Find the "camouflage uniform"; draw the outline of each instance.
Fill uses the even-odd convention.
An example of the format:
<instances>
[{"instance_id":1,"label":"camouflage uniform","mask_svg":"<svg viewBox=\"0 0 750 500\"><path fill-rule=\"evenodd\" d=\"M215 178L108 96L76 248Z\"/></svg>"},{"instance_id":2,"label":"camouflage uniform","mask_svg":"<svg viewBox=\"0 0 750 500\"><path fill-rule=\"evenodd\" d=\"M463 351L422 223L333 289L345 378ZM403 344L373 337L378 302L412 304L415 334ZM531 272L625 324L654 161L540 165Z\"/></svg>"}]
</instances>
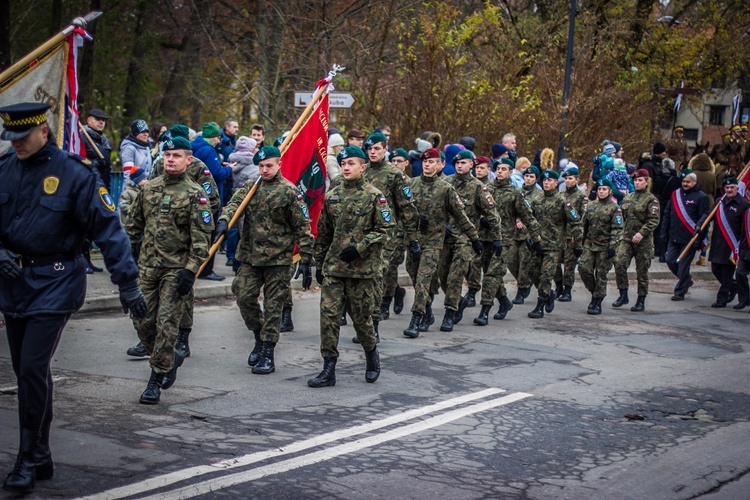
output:
<instances>
[{"instance_id":1,"label":"camouflage uniform","mask_svg":"<svg viewBox=\"0 0 750 500\"><path fill-rule=\"evenodd\" d=\"M528 288L532 286L531 272L530 268L533 260L531 254L525 246L525 242L529 235L527 228L525 227L519 229L515 228L515 250L509 255L508 266L511 272L516 278L518 288ZM544 196L544 192L535 185L530 187L525 185L521 189L522 194L531 207L535 200L541 200Z\"/></svg>"},{"instance_id":2,"label":"camouflage uniform","mask_svg":"<svg viewBox=\"0 0 750 500\"><path fill-rule=\"evenodd\" d=\"M408 243L403 228L398 224L393 233L393 238L390 240L394 250L387 264L385 272L383 297L393 297L398 287L398 271L401 264L405 262L405 257Z\"/></svg>"},{"instance_id":3,"label":"camouflage uniform","mask_svg":"<svg viewBox=\"0 0 750 500\"><path fill-rule=\"evenodd\" d=\"M487 243L492 241L489 228L479 226L478 229L480 239L483 243L483 252L481 256L474 255L467 273L466 279L469 289L478 290L481 288L482 282L483 270L485 273L491 259L491 255L487 255L488 247ZM485 176L484 178L478 179L483 184L489 188L491 194L493 190L492 184L489 180L489 176Z\"/></svg>"},{"instance_id":4,"label":"camouflage uniform","mask_svg":"<svg viewBox=\"0 0 750 500\"><path fill-rule=\"evenodd\" d=\"M635 257L638 286L638 296L646 296L648 292L649 277L648 272L653 256L653 234L660 220L660 207L658 199L647 190L629 193L625 198L622 205L624 225L614 261L617 288L621 290L628 290L628 279L627 270L633 257ZM637 245L632 242L633 235L640 232L643 238Z\"/></svg>"},{"instance_id":5,"label":"camouflage uniform","mask_svg":"<svg viewBox=\"0 0 750 500\"><path fill-rule=\"evenodd\" d=\"M575 284L575 269L578 262L578 258L574 254L569 234L565 234L562 250L561 263L558 265L555 277L555 282L560 283L564 286L571 287ZM588 199L576 185L572 188L567 189L561 193L565 199L566 203L570 203L577 213L584 216Z\"/></svg>"},{"instance_id":6,"label":"camouflage uniform","mask_svg":"<svg viewBox=\"0 0 750 500\"><path fill-rule=\"evenodd\" d=\"M357 337L365 352L370 352L376 347L375 334L372 318L373 303L377 301L375 280L382 275L383 247L395 225L386 199L378 189L361 179L350 181L343 180L326 194L318 224L318 233L314 248L315 260L321 267L324 278L321 289L320 321L321 353L324 358L337 358L339 354L337 347L339 341L341 312L345 307L351 316ZM342 250L350 246L355 246L360 257L349 263L344 262L339 256Z\"/></svg>"},{"instance_id":7,"label":"camouflage uniform","mask_svg":"<svg viewBox=\"0 0 750 500\"><path fill-rule=\"evenodd\" d=\"M174 362L174 348L179 322L187 308L186 301L192 301L192 295L178 296L176 290L179 272L184 269L197 273L202 263L207 259L211 233L214 228L214 221L203 189L184 173L179 175L165 175L145 184L128 211L129 221L125 228L132 241L143 239L139 261L139 281L148 305L148 315L142 320L134 322L140 340L151 354L150 363L154 373L165 374L171 370Z\"/></svg>"},{"instance_id":8,"label":"camouflage uniform","mask_svg":"<svg viewBox=\"0 0 750 500\"><path fill-rule=\"evenodd\" d=\"M282 309L290 288L290 270L295 242L299 245L302 262L311 262L313 240L310 230L309 212L296 186L285 179L278 171L270 181L261 181L254 196L247 205L244 212L245 222L236 256L242 265L232 284L232 291L236 296L241 315L248 329L260 333L261 342L278 343ZM235 192L220 219L229 222L252 186L243 186ZM264 312L260 307L258 300L262 288L264 292Z\"/></svg>"},{"instance_id":9,"label":"camouflage uniform","mask_svg":"<svg viewBox=\"0 0 750 500\"><path fill-rule=\"evenodd\" d=\"M579 272L586 288L597 299L605 297L607 293L607 274L613 261L608 255L609 249L615 250L619 242L623 227L622 209L610 198L603 199L598 198L588 204L583 223L584 229L584 246L585 252L579 260Z\"/></svg>"}]
</instances>

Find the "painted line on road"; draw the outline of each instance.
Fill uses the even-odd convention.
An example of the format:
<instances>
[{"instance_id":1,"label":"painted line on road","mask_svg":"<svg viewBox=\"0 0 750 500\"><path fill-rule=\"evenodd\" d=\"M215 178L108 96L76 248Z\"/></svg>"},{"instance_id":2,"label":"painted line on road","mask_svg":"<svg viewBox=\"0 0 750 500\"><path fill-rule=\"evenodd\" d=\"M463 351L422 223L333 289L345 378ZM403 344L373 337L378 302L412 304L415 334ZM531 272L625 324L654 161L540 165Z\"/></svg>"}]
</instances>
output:
<instances>
[{"instance_id":1,"label":"painted line on road","mask_svg":"<svg viewBox=\"0 0 750 500\"><path fill-rule=\"evenodd\" d=\"M508 391L498 388L489 388L484 390L449 399L438 403L400 413L386 418L336 431L293 443L285 447L248 454L240 457L228 459L209 465L197 466L151 478L135 483L94 494L82 498L86 500L100 500L122 498L143 493L203 475L229 469L245 466L272 458L278 457L298 452L362 434L466 403L503 393Z\"/></svg>"},{"instance_id":2,"label":"painted line on road","mask_svg":"<svg viewBox=\"0 0 750 500\"><path fill-rule=\"evenodd\" d=\"M16 393L18 388L17 384L13 384L8 386L0 387L0 393L12 394ZM69 377L65 376L53 376L52 379L53 383L65 380Z\"/></svg>"},{"instance_id":3,"label":"painted line on road","mask_svg":"<svg viewBox=\"0 0 750 500\"><path fill-rule=\"evenodd\" d=\"M156 494L142 499L157 500L177 500L211 493L216 491L262 478L330 460L337 457L355 452L443 425L468 416L494 408L512 403L532 396L532 394L518 392L506 396L448 412L425 420L376 435L283 461L220 477L189 485L182 488Z\"/></svg>"}]
</instances>

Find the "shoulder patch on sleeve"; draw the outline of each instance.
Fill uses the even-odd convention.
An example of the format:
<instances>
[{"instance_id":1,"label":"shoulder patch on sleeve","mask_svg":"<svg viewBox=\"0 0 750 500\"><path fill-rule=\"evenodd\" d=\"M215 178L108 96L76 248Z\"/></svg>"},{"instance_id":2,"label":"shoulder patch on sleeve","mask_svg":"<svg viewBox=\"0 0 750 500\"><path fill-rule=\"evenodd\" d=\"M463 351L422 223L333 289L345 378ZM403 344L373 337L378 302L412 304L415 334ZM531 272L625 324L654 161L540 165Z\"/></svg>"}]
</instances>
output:
<instances>
[{"instance_id":1,"label":"shoulder patch on sleeve","mask_svg":"<svg viewBox=\"0 0 750 500\"><path fill-rule=\"evenodd\" d=\"M378 197L378 201L382 204L386 203L387 201L385 197L381 195L381 196Z\"/></svg>"},{"instance_id":2,"label":"shoulder patch on sleeve","mask_svg":"<svg viewBox=\"0 0 750 500\"><path fill-rule=\"evenodd\" d=\"M210 182L208 181L206 181L201 184L201 185L204 190L207 193L205 194L211 195L213 191L213 189Z\"/></svg>"},{"instance_id":3,"label":"shoulder patch on sleeve","mask_svg":"<svg viewBox=\"0 0 750 500\"><path fill-rule=\"evenodd\" d=\"M108 191L105 186L100 186L98 191L99 193L100 200L105 207L110 211L115 211L115 205L113 199Z\"/></svg>"},{"instance_id":4,"label":"shoulder patch on sleeve","mask_svg":"<svg viewBox=\"0 0 750 500\"><path fill-rule=\"evenodd\" d=\"M206 168L206 169L203 170L203 174L207 176L212 174L211 173L210 170Z\"/></svg>"},{"instance_id":5,"label":"shoulder patch on sleeve","mask_svg":"<svg viewBox=\"0 0 750 500\"><path fill-rule=\"evenodd\" d=\"M202 205L204 205L208 203L207 199L204 197L200 197L199 199L199 203Z\"/></svg>"},{"instance_id":6,"label":"shoulder patch on sleeve","mask_svg":"<svg viewBox=\"0 0 750 500\"><path fill-rule=\"evenodd\" d=\"M303 199L303 198L302 194L299 194L299 192L296 196L297 200L302 201Z\"/></svg>"}]
</instances>

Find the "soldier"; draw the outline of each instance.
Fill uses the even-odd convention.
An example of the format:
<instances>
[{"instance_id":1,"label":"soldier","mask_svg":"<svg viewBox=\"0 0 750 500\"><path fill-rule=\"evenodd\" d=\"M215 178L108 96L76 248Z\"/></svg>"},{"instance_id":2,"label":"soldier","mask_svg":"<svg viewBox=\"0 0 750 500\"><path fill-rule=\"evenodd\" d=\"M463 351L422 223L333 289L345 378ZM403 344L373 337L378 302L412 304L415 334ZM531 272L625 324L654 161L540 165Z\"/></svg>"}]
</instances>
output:
<instances>
[{"instance_id":1,"label":"soldier","mask_svg":"<svg viewBox=\"0 0 750 500\"><path fill-rule=\"evenodd\" d=\"M289 294L290 286L290 271L295 242L299 245L301 260L299 265L303 279L303 288L310 288L312 279L310 264L312 257L313 238L310 232L309 212L297 187L285 179L279 171L281 151L273 146L264 146L254 155L253 162L258 165L261 181L255 194L246 207L244 213L245 220L236 258L242 263L231 287L236 296L241 315L248 329L253 332L255 343L247 361L254 374L269 374L275 371L274 350L278 340L283 305ZM217 236L228 233L228 221L232 218L252 186L244 186L235 192L217 224ZM263 312L257 300L262 288L264 293Z\"/></svg>"},{"instance_id":2,"label":"soldier","mask_svg":"<svg viewBox=\"0 0 750 500\"><path fill-rule=\"evenodd\" d=\"M489 264L489 260L491 256L491 252L485 253L481 256L474 256L471 262L466 278L468 285L468 290L464 297L466 300L466 307L474 307L476 304L476 294L481 288L483 268L486 269L483 263ZM491 193L493 188L490 181L489 174L490 158L485 156L478 156L475 161L474 173L476 177L482 184L486 185ZM480 226L479 231L480 240L484 243L492 241L488 227Z\"/></svg>"},{"instance_id":3,"label":"soldier","mask_svg":"<svg viewBox=\"0 0 750 500\"><path fill-rule=\"evenodd\" d=\"M579 272L586 288L592 293L592 299L588 307L588 314L596 315L601 314L601 304L607 292L607 275L612 263L623 227L623 220L621 208L612 199L614 187L609 179L601 178L596 182L597 200L587 204L586 214L583 218L583 246L586 252L580 257Z\"/></svg>"},{"instance_id":4,"label":"soldier","mask_svg":"<svg viewBox=\"0 0 750 500\"><path fill-rule=\"evenodd\" d=\"M412 307L412 317L408 328L403 331L404 335L411 338L417 338L420 331L427 331L430 323L427 308L432 301L434 289L432 281L437 271L438 262L445 238L445 229L449 216L453 217L461 231L467 235L475 252L480 254L482 246L476 229L466 215L462 201L452 186L436 175L443 164L440 152L434 148L429 148L421 155L423 172L421 176L413 179L411 185L417 206L421 236L421 256L419 260L411 259L407 264L407 271L414 282L415 290L415 298Z\"/></svg>"},{"instance_id":5,"label":"soldier","mask_svg":"<svg viewBox=\"0 0 750 500\"><path fill-rule=\"evenodd\" d=\"M697 176L689 169L683 169L679 176L681 180L681 188L673 192L666 208L666 213L662 220L661 231L662 241L668 241L666 260L670 271L678 278L678 282L674 289L673 301L682 301L693 283L690 271L690 267L696 250L704 246L703 241L705 234L700 227L707 217L710 208L707 197L697 184ZM699 236L683 258L678 262L679 257L684 248L690 241L695 234Z\"/></svg>"},{"instance_id":6,"label":"soldier","mask_svg":"<svg viewBox=\"0 0 750 500\"><path fill-rule=\"evenodd\" d=\"M557 286L558 294L557 300L561 302L570 302L572 299L572 290L575 280L575 269L579 259L575 256L569 236L566 233L563 244L561 262L557 268L555 281ZM588 199L578 187L579 171L578 167L572 166L565 170L562 175L565 185L565 189L562 193L566 203L570 203L577 213L583 216L586 212L586 206Z\"/></svg>"},{"instance_id":7,"label":"soldier","mask_svg":"<svg viewBox=\"0 0 750 500\"><path fill-rule=\"evenodd\" d=\"M453 326L461 321L467 301L461 295L463 280L475 255L489 254L488 261L494 256L499 258L502 252L502 240L499 222L495 208L495 202L487 186L472 176L471 171L476 157L470 150L463 150L456 155L453 162L457 174L446 179L453 187L464 205L464 212L475 227L485 228L488 240L482 243L482 251L475 254L467 234L461 230L451 217L450 222L451 232L445 240L451 244L450 261L443 271L441 279L445 293L444 305L445 315L439 330L449 332L453 330Z\"/></svg>"},{"instance_id":8,"label":"soldier","mask_svg":"<svg viewBox=\"0 0 750 500\"><path fill-rule=\"evenodd\" d=\"M367 167L364 150L356 146L349 146L340 152L337 158L341 167L343 181L326 194L318 225L318 235L313 249L317 265L316 278L321 287L320 325L321 335L321 352L324 362L323 371L316 377L308 380L308 386L316 388L336 385L335 368L339 353L337 349L340 331L340 313L345 308L349 312L358 339L364 350L366 359L365 381L369 383L375 382L380 374L380 365L372 317L373 305L377 305L376 294L376 279L382 274L383 246L394 226L393 218L384 194L363 179L363 174Z\"/></svg>"},{"instance_id":9,"label":"soldier","mask_svg":"<svg viewBox=\"0 0 750 500\"><path fill-rule=\"evenodd\" d=\"M384 291L384 302L386 297L393 297L393 309L395 314L400 314L403 310L406 290L398 284L398 272L400 265L404 263L405 259L405 253L407 249L403 225L397 225L394 231L394 238L393 240L395 247L394 251L389 262L385 278ZM402 148L398 148L393 153L391 160L393 166L408 177L411 177L411 168L409 164L408 152ZM388 319L390 313L388 309L381 309L381 319Z\"/></svg>"},{"instance_id":10,"label":"soldier","mask_svg":"<svg viewBox=\"0 0 750 500\"><path fill-rule=\"evenodd\" d=\"M177 137L163 142L164 175L145 184L128 212L129 221L125 228L132 241L142 240L139 261L139 278L148 306L146 318L134 322L139 338L150 354L151 377L139 400L143 404L158 404L161 390L170 388L176 380L176 372L185 359L182 352L175 349L178 327L187 307L184 303L189 297L199 268L208 257L210 235L214 228L214 222L203 188L187 176L186 171L192 160L191 144L185 138Z\"/></svg>"},{"instance_id":11,"label":"soldier","mask_svg":"<svg viewBox=\"0 0 750 500\"><path fill-rule=\"evenodd\" d=\"M517 294L511 303L516 304L523 304L525 299L529 296L532 284L529 267L531 260L531 256L528 250L526 243L529 237L528 232L522 221L516 221L516 242L521 244L516 244L517 252L509 256L508 263L509 270L516 277L517 285ZM541 172L537 166L529 166L524 173L524 185L521 189L522 194L530 206L536 200L543 198L543 191L537 183Z\"/></svg>"},{"instance_id":12,"label":"soldier","mask_svg":"<svg viewBox=\"0 0 750 500\"><path fill-rule=\"evenodd\" d=\"M492 194L498 216L500 221L502 234L513 234L517 230L516 221L520 222L526 230L529 237L529 249L526 248L526 241L521 242L511 239L508 246L516 255L519 251L528 252L530 248L540 255L542 250L539 234L540 228L532 213L530 206L518 189L514 187L510 180L513 167L510 162L501 161L496 167L496 178L492 186ZM508 253L506 250L501 257L494 256L490 259L489 264L485 271L481 289L481 309L478 317L474 319L474 324L484 326L488 324L489 313L496 297L501 304L493 319L503 320L514 304L507 298L503 282L503 278L507 271L505 260Z\"/></svg>"},{"instance_id":13,"label":"soldier","mask_svg":"<svg viewBox=\"0 0 750 500\"><path fill-rule=\"evenodd\" d=\"M680 170L686 167L690 158L689 148L687 142L684 138L684 128L681 124L674 127L672 137L665 142L668 157L673 160Z\"/></svg>"},{"instance_id":14,"label":"soldier","mask_svg":"<svg viewBox=\"0 0 750 500\"><path fill-rule=\"evenodd\" d=\"M138 271L131 254L129 242L121 227L113 200L95 170L84 164L82 158L58 149L47 123L48 103L20 103L0 108L3 123L2 140L10 141L13 151L0 157L0 309L4 317L12 368L17 378L18 409L20 440L16 463L4 482L3 489L15 493L28 493L34 488L36 480L52 479L54 466L49 446L50 429L53 416L53 384L50 365L67 320L84 304L86 282L85 261L80 252L82 240L89 235L100 247L113 282L119 285L120 299L125 311L131 310L133 316L139 318L146 314L146 303L136 280ZM5 429L11 425L5 420Z\"/></svg>"},{"instance_id":15,"label":"soldier","mask_svg":"<svg viewBox=\"0 0 750 500\"><path fill-rule=\"evenodd\" d=\"M617 308L629 303L628 292L628 279L627 270L632 259L635 258L636 266L636 274L638 283L637 292L638 296L636 304L630 310L634 312L643 312L645 308L645 299L648 293L649 278L648 273L654 253L653 238L660 219L660 204L658 198L651 193L652 180L647 169L640 169L635 172L634 181L635 191L626 195L622 205L624 225L620 240L617 247L614 263L616 282L620 297L611 305Z\"/></svg>"},{"instance_id":16,"label":"soldier","mask_svg":"<svg viewBox=\"0 0 750 500\"><path fill-rule=\"evenodd\" d=\"M711 307L716 308L723 308L732 301L737 292L737 284L733 280L735 269L740 255L740 241L744 216L748 208L748 201L738 194L739 183L737 177L729 176L724 179L724 196L717 201L718 208L715 215L713 233L712 231L709 259L711 263L711 271L720 284L716 300Z\"/></svg>"},{"instance_id":17,"label":"soldier","mask_svg":"<svg viewBox=\"0 0 750 500\"><path fill-rule=\"evenodd\" d=\"M557 264L560 259L560 251L564 233L571 239L573 250L579 257L582 252L581 244L582 238L581 217L571 203L566 203L561 194L557 191L559 175L556 171L546 170L542 175L543 197L532 201L531 206L534 215L540 226L540 235L542 251L542 256L532 255L529 261L530 278L538 290L538 300L535 309L527 314L531 318L543 318L544 312L551 313L554 308L555 293L552 289L552 283Z\"/></svg>"}]
</instances>

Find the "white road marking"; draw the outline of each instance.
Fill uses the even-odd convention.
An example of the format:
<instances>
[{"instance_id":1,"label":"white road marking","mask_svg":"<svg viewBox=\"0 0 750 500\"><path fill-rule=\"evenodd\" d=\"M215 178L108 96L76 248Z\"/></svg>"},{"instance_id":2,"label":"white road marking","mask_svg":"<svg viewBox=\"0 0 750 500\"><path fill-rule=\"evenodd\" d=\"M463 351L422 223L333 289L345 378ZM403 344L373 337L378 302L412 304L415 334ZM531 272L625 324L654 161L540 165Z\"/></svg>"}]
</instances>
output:
<instances>
[{"instance_id":1,"label":"white road marking","mask_svg":"<svg viewBox=\"0 0 750 500\"><path fill-rule=\"evenodd\" d=\"M283 461L220 477L189 485L182 488L156 494L142 499L157 500L177 500L207 494L218 490L322 462L347 454L407 436L449 423L467 416L511 403L533 395L526 393L514 393L509 395L445 413L423 421L401 427L376 435Z\"/></svg>"},{"instance_id":2,"label":"white road marking","mask_svg":"<svg viewBox=\"0 0 750 500\"><path fill-rule=\"evenodd\" d=\"M0 387L0 393L16 393L18 388L17 384L13 384L13 385L6 386L4 387ZM53 383L55 383L64 380L65 380L69 377L66 376L54 376L52 377Z\"/></svg>"},{"instance_id":3,"label":"white road marking","mask_svg":"<svg viewBox=\"0 0 750 500\"><path fill-rule=\"evenodd\" d=\"M325 434L291 444L285 447L253 453L208 465L197 466L159 476L128 485L101 492L82 498L86 500L98 500L122 498L143 493L203 475L219 471L248 465L272 458L283 456L362 434L466 403L491 396L507 392L498 388L489 388L481 391L464 395L434 404L400 413L383 419Z\"/></svg>"}]
</instances>

